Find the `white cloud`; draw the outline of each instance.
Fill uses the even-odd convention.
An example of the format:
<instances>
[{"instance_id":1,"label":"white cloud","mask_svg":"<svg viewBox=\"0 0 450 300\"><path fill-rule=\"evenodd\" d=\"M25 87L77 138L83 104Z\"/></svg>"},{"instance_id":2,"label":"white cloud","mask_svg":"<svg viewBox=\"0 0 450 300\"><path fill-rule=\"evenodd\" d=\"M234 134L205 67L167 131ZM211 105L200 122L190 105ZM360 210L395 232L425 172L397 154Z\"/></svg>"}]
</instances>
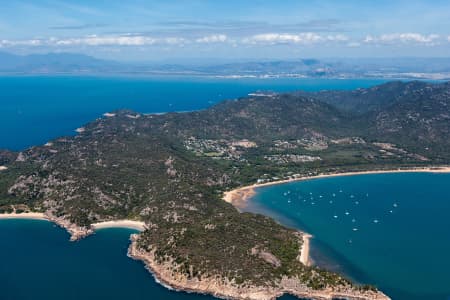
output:
<instances>
[{"instance_id":1,"label":"white cloud","mask_svg":"<svg viewBox=\"0 0 450 300\"><path fill-rule=\"evenodd\" d=\"M347 43L347 46L352 48L356 48L361 46L362 45L358 42L351 42Z\"/></svg>"},{"instance_id":2,"label":"white cloud","mask_svg":"<svg viewBox=\"0 0 450 300\"><path fill-rule=\"evenodd\" d=\"M394 33L392 34L385 34L378 36L373 36L369 35L364 39L364 43L388 44L401 43L408 43L425 44L432 45L436 43L441 36L434 34L425 35L417 33Z\"/></svg>"},{"instance_id":3,"label":"white cloud","mask_svg":"<svg viewBox=\"0 0 450 300\"><path fill-rule=\"evenodd\" d=\"M147 46L174 46L183 47L187 45L198 44L213 44L226 43L231 47L238 47L244 45L264 46L287 45L306 45L327 44L331 46L338 45L349 47L359 47L364 44L379 45L422 45L431 46L438 45L446 41L450 42L450 36L440 36L436 34L430 34L426 35L418 33L397 33L377 35L368 35L364 38L351 38L343 34L323 34L312 32L288 33L263 33L241 37L237 36L231 37L224 34L214 34L202 36L195 38L171 36L150 36L142 34L131 33L116 35L93 35L78 37L60 38L56 37L44 38L35 38L23 40L12 40L6 39L0 40L0 48L27 47L94 47L99 46L112 48L115 47L140 47L144 48Z\"/></svg>"},{"instance_id":4,"label":"white cloud","mask_svg":"<svg viewBox=\"0 0 450 300\"><path fill-rule=\"evenodd\" d=\"M228 37L226 35L222 34L214 34L216 35L211 35L202 37L197 39L196 40L197 43L216 43L223 42L227 41Z\"/></svg>"},{"instance_id":5,"label":"white cloud","mask_svg":"<svg viewBox=\"0 0 450 300\"><path fill-rule=\"evenodd\" d=\"M311 44L321 42L342 42L350 40L347 36L341 34L335 35L331 35L323 36L316 33L308 32L295 34L285 33L269 33L253 35L253 36L245 38L242 41L247 44L266 44L270 45L283 44Z\"/></svg>"},{"instance_id":6,"label":"white cloud","mask_svg":"<svg viewBox=\"0 0 450 300\"><path fill-rule=\"evenodd\" d=\"M151 45L156 43L156 39L150 37L140 36L98 36L95 35L81 38L59 39L53 40L50 42L54 42L55 45L64 46L76 45L99 46L109 46L113 45L122 46L136 46Z\"/></svg>"},{"instance_id":7,"label":"white cloud","mask_svg":"<svg viewBox=\"0 0 450 300\"><path fill-rule=\"evenodd\" d=\"M243 40L244 43L255 44L267 44L271 45L278 44L290 44L292 43L297 44L302 43L306 44L309 43L313 43L321 40L322 38L320 35L313 33L287 34L287 33L267 33L261 34L254 35Z\"/></svg>"},{"instance_id":8,"label":"white cloud","mask_svg":"<svg viewBox=\"0 0 450 300\"><path fill-rule=\"evenodd\" d=\"M146 46L159 44L162 45L182 45L190 42L184 38L174 37L169 37L157 38L141 35L116 35L104 36L90 35L90 36L71 38L58 38L54 37L43 39L19 40L0 40L0 47L29 46L104 46Z\"/></svg>"},{"instance_id":9,"label":"white cloud","mask_svg":"<svg viewBox=\"0 0 450 300\"><path fill-rule=\"evenodd\" d=\"M163 44L176 45L183 45L187 43L189 43L189 41L183 38L177 37L168 37L160 39L155 39L155 43Z\"/></svg>"},{"instance_id":10,"label":"white cloud","mask_svg":"<svg viewBox=\"0 0 450 300\"><path fill-rule=\"evenodd\" d=\"M0 47L5 47L24 46L38 46L42 45L42 40L36 39L31 39L29 40L0 40Z\"/></svg>"},{"instance_id":11,"label":"white cloud","mask_svg":"<svg viewBox=\"0 0 450 300\"><path fill-rule=\"evenodd\" d=\"M339 35L329 35L325 38L329 41L331 41L344 42L349 41L349 37L346 36L341 34L337 34Z\"/></svg>"}]
</instances>

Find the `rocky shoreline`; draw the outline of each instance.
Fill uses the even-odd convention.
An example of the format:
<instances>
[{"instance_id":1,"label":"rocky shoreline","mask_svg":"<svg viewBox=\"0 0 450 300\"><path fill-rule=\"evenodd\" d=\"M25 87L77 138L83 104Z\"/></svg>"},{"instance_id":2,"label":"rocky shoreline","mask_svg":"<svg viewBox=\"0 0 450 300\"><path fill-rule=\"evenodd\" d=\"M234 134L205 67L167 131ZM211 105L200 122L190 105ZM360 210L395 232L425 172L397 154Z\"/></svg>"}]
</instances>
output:
<instances>
[{"instance_id":1,"label":"rocky shoreline","mask_svg":"<svg viewBox=\"0 0 450 300\"><path fill-rule=\"evenodd\" d=\"M60 217L56 217L50 214L45 214L46 219L49 221L54 223L60 227L66 230L67 230L70 235L70 241L77 241L82 239L94 233L94 229L90 228L82 227L76 225L72 223L68 220Z\"/></svg>"},{"instance_id":2,"label":"rocky shoreline","mask_svg":"<svg viewBox=\"0 0 450 300\"><path fill-rule=\"evenodd\" d=\"M145 226L144 222L135 221L131 220L127 220L105 221L93 224L88 227L84 227L78 226L67 219L63 217L55 217L52 213L48 212L43 213L37 212L31 212L17 213L12 213L0 214L0 219L30 219L43 220L51 222L66 230L70 235L70 241L77 241L82 239L94 233L96 230L104 228L120 227L121 228L129 228L134 229L140 231L144 231L146 227Z\"/></svg>"},{"instance_id":3,"label":"rocky shoreline","mask_svg":"<svg viewBox=\"0 0 450 300\"><path fill-rule=\"evenodd\" d=\"M203 294L209 294L219 298L241 300L270 300L275 299L285 294L290 294L302 298L306 298L315 300L336 299L361 300L388 300L390 298L380 292L366 291L355 289L351 287L344 287L337 290L328 289L324 290L314 290L308 287L298 279L284 277L274 285L270 284L257 286L245 284L239 284L217 276L207 276L200 278L189 278L184 274L176 271L176 267L171 260L160 263L155 259L154 251L150 252L144 251L138 248L139 234L134 234L130 236L131 243L128 250L128 256L136 260L142 261L146 267L153 275L156 281L167 288L179 291L191 292ZM89 227L82 227L74 224L64 217L57 217L48 211L44 213L34 213L32 212L20 214L8 214L0 215L4 218L25 218L45 220L52 222L68 231L70 235L70 241L78 241L94 233L96 229L110 227L120 227L125 224L130 229L130 223L143 223L128 220L116 221L108 221L94 224ZM299 238L303 240L304 245L300 251L298 258L304 264L308 265L308 250L305 243L311 236L299 231ZM134 226L138 226L141 230L145 229L145 224L131 224Z\"/></svg>"},{"instance_id":4,"label":"rocky shoreline","mask_svg":"<svg viewBox=\"0 0 450 300\"><path fill-rule=\"evenodd\" d=\"M217 276L198 278L189 278L176 270L176 265L170 260L160 263L155 258L155 249L151 252L144 251L138 247L139 235L133 234L131 237L131 243L128 250L128 256L136 260L142 261L158 282L167 287L175 290L200 293L203 294L209 294L219 298L241 300L273 300L285 294L290 294L302 298L306 298L315 300L336 299L361 300L387 300L391 298L380 292L364 291L356 290L349 287L344 287L338 290L327 289L323 290L314 290L308 287L297 279L284 277L275 285L256 286L243 284L239 285L231 281Z\"/></svg>"}]
</instances>

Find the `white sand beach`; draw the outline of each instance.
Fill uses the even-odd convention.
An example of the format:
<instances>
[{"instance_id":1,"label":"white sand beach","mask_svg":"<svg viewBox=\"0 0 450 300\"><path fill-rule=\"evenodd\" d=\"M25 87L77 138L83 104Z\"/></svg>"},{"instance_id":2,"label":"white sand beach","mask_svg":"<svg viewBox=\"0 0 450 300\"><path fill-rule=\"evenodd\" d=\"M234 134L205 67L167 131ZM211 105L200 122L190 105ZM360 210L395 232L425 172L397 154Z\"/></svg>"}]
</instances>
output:
<instances>
[{"instance_id":1,"label":"white sand beach","mask_svg":"<svg viewBox=\"0 0 450 300\"><path fill-rule=\"evenodd\" d=\"M314 176L306 176L290 179L251 185L229 191L224 193L223 200L233 205L239 210L246 207L249 201L256 193L255 189L261 187L281 184L286 183L312 179L333 177L372 174L399 173L450 173L450 166L443 166L441 167L433 167L421 168L405 169L383 170L366 171L354 172L338 173L322 174ZM309 253L310 249L310 240L313 236L305 232L302 232L303 236L303 244L300 256L300 260L303 264L308 266L312 264Z\"/></svg>"},{"instance_id":2,"label":"white sand beach","mask_svg":"<svg viewBox=\"0 0 450 300\"><path fill-rule=\"evenodd\" d=\"M309 256L310 248L310 240L313 236L307 233L303 233L303 243L300 256L300 262L307 266L309 266L311 265L311 261Z\"/></svg>"},{"instance_id":3,"label":"white sand beach","mask_svg":"<svg viewBox=\"0 0 450 300\"><path fill-rule=\"evenodd\" d=\"M261 187L281 184L299 181L333 177L342 176L349 176L371 174L403 173L450 173L450 166L438 166L436 167L415 168L407 169L377 170L369 171L360 171L340 173L336 173L322 174L311 176L306 176L289 179L274 181L263 183L259 183L235 189L224 193L223 200L234 205L237 208L244 208L246 205L248 200L256 193L255 189Z\"/></svg>"},{"instance_id":4,"label":"white sand beach","mask_svg":"<svg viewBox=\"0 0 450 300\"><path fill-rule=\"evenodd\" d=\"M47 220L46 216L42 213L32 212L28 212L30 213L14 213L0 214L0 219L32 219L43 220Z\"/></svg>"},{"instance_id":5,"label":"white sand beach","mask_svg":"<svg viewBox=\"0 0 450 300\"><path fill-rule=\"evenodd\" d=\"M95 223L91 225L91 229L95 231L96 230L107 228L126 228L135 229L139 231L143 231L147 228L144 222L129 220L117 220L115 221L107 221L103 222ZM0 219L30 219L43 220L58 223L56 219L49 218L48 216L43 213L33 212L29 212L25 213L12 213L0 214Z\"/></svg>"},{"instance_id":6,"label":"white sand beach","mask_svg":"<svg viewBox=\"0 0 450 300\"><path fill-rule=\"evenodd\" d=\"M95 230L109 228L126 228L135 229L139 231L143 231L147 228L144 222L129 220L117 220L115 221L108 221L96 223L92 224L91 227Z\"/></svg>"}]
</instances>

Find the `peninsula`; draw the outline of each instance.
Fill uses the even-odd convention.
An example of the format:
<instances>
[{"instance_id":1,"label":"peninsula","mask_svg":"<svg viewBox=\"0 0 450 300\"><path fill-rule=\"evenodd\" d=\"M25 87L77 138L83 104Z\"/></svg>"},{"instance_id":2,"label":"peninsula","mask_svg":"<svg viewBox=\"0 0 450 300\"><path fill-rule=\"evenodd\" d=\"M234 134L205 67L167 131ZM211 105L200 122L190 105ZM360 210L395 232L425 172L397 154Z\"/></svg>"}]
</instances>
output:
<instances>
[{"instance_id":1,"label":"peninsula","mask_svg":"<svg viewBox=\"0 0 450 300\"><path fill-rule=\"evenodd\" d=\"M142 261L161 283L176 289L212 294L218 297L237 299L273 299L285 293L312 299L390 299L373 286L355 284L341 275L309 265L307 257L308 235L285 227L268 217L238 211L231 203L241 205L252 193L252 189L238 190L243 187L340 173L395 170L419 170L444 171L450 160L450 83L434 84L419 82L392 82L380 86L352 91L301 92L255 95L223 102L202 111L160 114L144 114L124 110L111 112L81 127L76 136L60 138L20 152L0 151L0 213L44 217L67 229L75 241L104 226L124 226L144 230L132 237L128 255Z\"/></svg>"}]
</instances>

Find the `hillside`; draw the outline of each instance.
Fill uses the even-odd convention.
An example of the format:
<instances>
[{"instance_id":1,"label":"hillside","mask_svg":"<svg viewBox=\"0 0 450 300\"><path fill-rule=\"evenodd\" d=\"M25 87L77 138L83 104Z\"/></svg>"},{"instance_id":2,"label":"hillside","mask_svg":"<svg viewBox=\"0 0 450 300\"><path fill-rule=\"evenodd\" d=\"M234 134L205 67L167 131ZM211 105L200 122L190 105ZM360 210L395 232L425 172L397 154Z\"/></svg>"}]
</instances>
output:
<instances>
[{"instance_id":1,"label":"hillside","mask_svg":"<svg viewBox=\"0 0 450 300\"><path fill-rule=\"evenodd\" d=\"M19 153L0 152L0 162L8 168L0 172L0 210L5 213L14 210L44 212L53 220L72 231L81 229L88 234L90 224L101 221L127 218L145 221L148 227L135 241L136 251L146 257L151 257L155 267L170 266L172 279L195 280L217 280L231 288L270 289L274 293L287 292L295 281L296 293L306 292L310 295L327 290L337 294L350 292L367 299L375 298L372 288L355 286L341 276L301 264L297 258L302 242L301 233L283 227L267 217L240 212L221 199L225 191L239 186L308 174L328 172L436 165L450 163L448 151L450 84L397 83L347 92L270 94L226 101L205 110L195 112L146 115L130 111L116 111L85 125L76 137L62 137ZM363 110L364 103L369 103L370 107Z\"/></svg>"},{"instance_id":2,"label":"hillside","mask_svg":"<svg viewBox=\"0 0 450 300\"><path fill-rule=\"evenodd\" d=\"M4 52L0 52L0 73L24 73L28 74L33 73L83 73L88 72L95 73L95 72L116 71L126 66L116 62L104 60L81 54L65 53L29 54L31 55L17 55Z\"/></svg>"},{"instance_id":3,"label":"hillside","mask_svg":"<svg viewBox=\"0 0 450 300\"><path fill-rule=\"evenodd\" d=\"M116 61L97 58L84 54L59 52L39 53L24 55L0 51L0 74L121 74L156 75L186 75L233 78L238 77L265 78L269 77L278 78L383 78L427 79L442 80L450 78L450 58L408 58L382 59L378 58L356 59L323 59L303 58L284 60L253 60L228 63L215 59L202 58L193 62L192 60L186 61L173 60L155 61Z\"/></svg>"}]
</instances>

